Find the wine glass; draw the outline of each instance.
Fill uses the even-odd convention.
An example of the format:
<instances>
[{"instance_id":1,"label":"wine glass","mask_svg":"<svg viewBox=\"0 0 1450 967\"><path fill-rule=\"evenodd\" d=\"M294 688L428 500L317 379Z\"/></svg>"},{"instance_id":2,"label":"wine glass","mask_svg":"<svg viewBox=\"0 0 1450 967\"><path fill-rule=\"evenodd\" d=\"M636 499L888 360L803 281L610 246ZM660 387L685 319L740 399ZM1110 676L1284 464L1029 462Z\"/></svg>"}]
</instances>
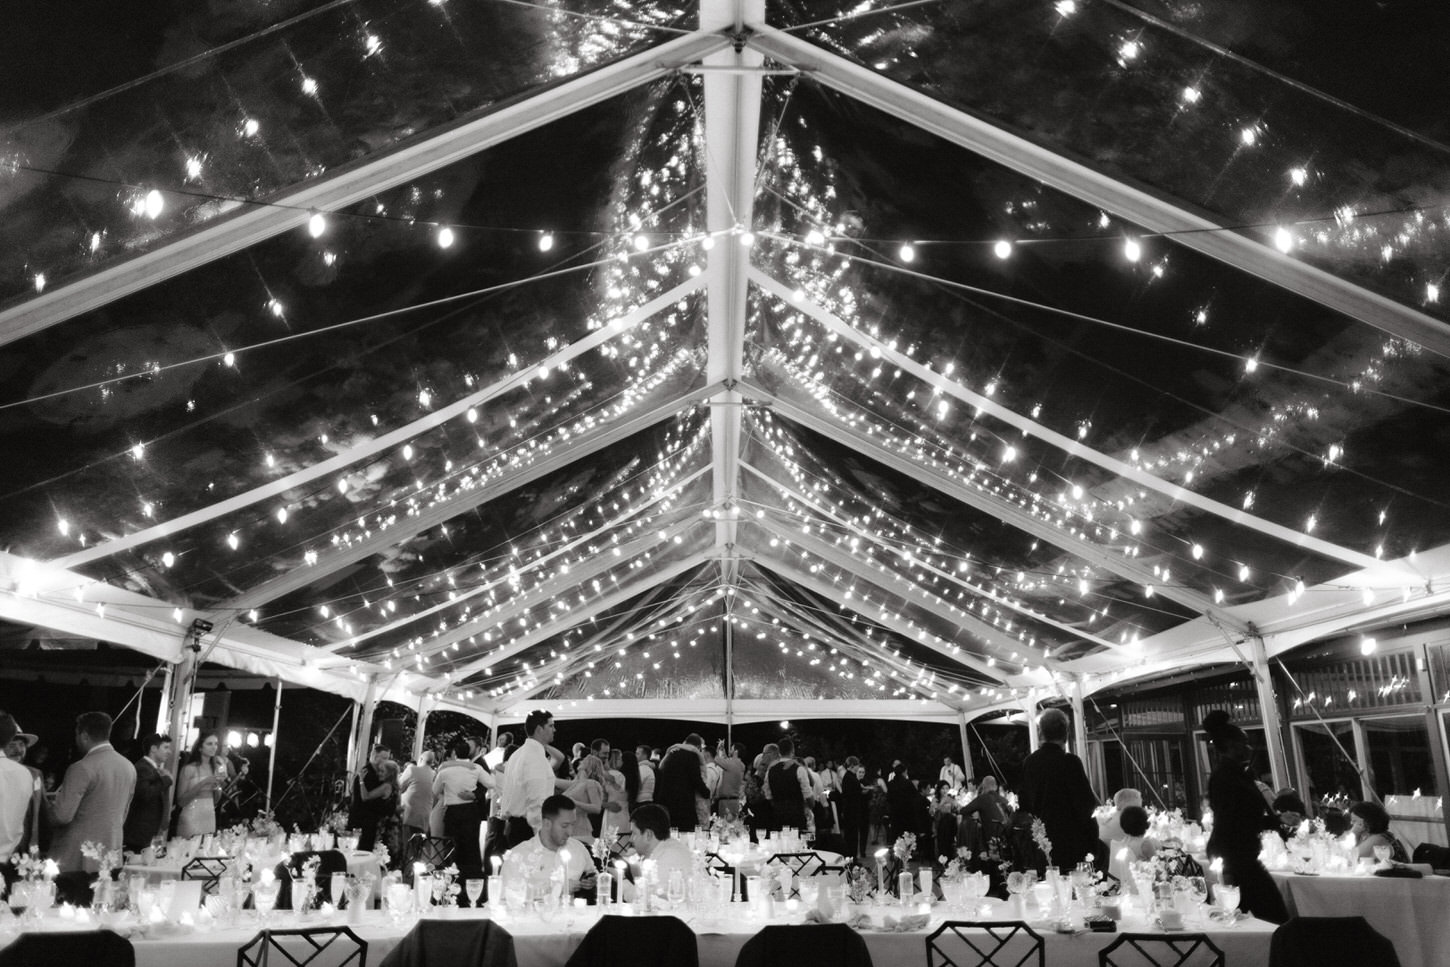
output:
<instances>
[{"instance_id":1,"label":"wine glass","mask_svg":"<svg viewBox=\"0 0 1450 967\"><path fill-rule=\"evenodd\" d=\"M280 885L278 881L274 880L270 882L259 882L254 888L254 904L258 912L260 921L263 925L267 924L277 902Z\"/></svg>"},{"instance_id":2,"label":"wine glass","mask_svg":"<svg viewBox=\"0 0 1450 967\"><path fill-rule=\"evenodd\" d=\"M1207 898L1208 890L1206 878L1202 876L1187 877L1188 893L1194 904L1198 919L1203 921L1203 906Z\"/></svg>"},{"instance_id":3,"label":"wine glass","mask_svg":"<svg viewBox=\"0 0 1450 967\"><path fill-rule=\"evenodd\" d=\"M480 878L470 878L465 881L465 889L470 907L474 908L478 907L484 886L484 880Z\"/></svg>"},{"instance_id":4,"label":"wine glass","mask_svg":"<svg viewBox=\"0 0 1450 967\"><path fill-rule=\"evenodd\" d=\"M334 908L340 908L346 891L346 874L342 872L335 872L331 874L330 883L330 895Z\"/></svg>"},{"instance_id":5,"label":"wine glass","mask_svg":"<svg viewBox=\"0 0 1450 967\"><path fill-rule=\"evenodd\" d=\"M1225 914L1225 926L1232 926L1237 919L1240 900L1240 889L1236 886L1221 885L1216 888L1216 892L1220 906Z\"/></svg>"},{"instance_id":6,"label":"wine glass","mask_svg":"<svg viewBox=\"0 0 1450 967\"><path fill-rule=\"evenodd\" d=\"M669 875L666 898L673 909L679 909L684 901L686 892L684 874L682 870L672 870Z\"/></svg>"}]
</instances>

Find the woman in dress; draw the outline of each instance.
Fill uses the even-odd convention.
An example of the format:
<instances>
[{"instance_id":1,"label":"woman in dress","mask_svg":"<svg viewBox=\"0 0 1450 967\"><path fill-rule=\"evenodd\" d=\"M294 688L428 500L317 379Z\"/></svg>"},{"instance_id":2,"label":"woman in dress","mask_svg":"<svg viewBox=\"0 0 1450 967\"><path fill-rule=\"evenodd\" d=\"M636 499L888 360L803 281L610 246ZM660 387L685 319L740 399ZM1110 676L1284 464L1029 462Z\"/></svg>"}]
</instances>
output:
<instances>
[{"instance_id":1,"label":"woman in dress","mask_svg":"<svg viewBox=\"0 0 1450 967\"><path fill-rule=\"evenodd\" d=\"M216 802L235 774L228 758L219 754L220 744L217 734L208 732L200 735L181 768L177 785L177 802L179 809L177 835L183 839L216 832Z\"/></svg>"},{"instance_id":2,"label":"woman in dress","mask_svg":"<svg viewBox=\"0 0 1450 967\"><path fill-rule=\"evenodd\" d=\"M1283 898L1267 871L1258 860L1261 832L1278 829L1279 821L1265 801L1249 771L1250 751L1246 734L1230 721L1227 713L1216 708L1205 717L1203 727L1216 758L1209 782L1209 797L1214 816L1214 825L1207 846L1208 856L1222 858L1222 878L1225 884L1240 887L1240 906L1260 919L1283 924L1288 918Z\"/></svg>"},{"instance_id":3,"label":"woman in dress","mask_svg":"<svg viewBox=\"0 0 1450 967\"><path fill-rule=\"evenodd\" d=\"M576 779L564 792L574 803L578 811L588 822L576 823L573 836L586 844L591 844L598 833L607 802L605 788L605 769L600 759L593 755L586 755L580 759L576 772Z\"/></svg>"},{"instance_id":4,"label":"woman in dress","mask_svg":"<svg viewBox=\"0 0 1450 967\"><path fill-rule=\"evenodd\" d=\"M1407 863L1411 860L1401 841L1389 831L1389 815L1381 805L1371 802L1359 802L1349 808L1350 830L1355 835L1356 857L1361 858L1376 859L1375 848L1381 846L1390 848L1390 861L1394 863Z\"/></svg>"},{"instance_id":5,"label":"woman in dress","mask_svg":"<svg viewBox=\"0 0 1450 967\"><path fill-rule=\"evenodd\" d=\"M626 777L622 768L622 752L616 749L611 752L610 766L605 772L604 786L606 802L606 807L601 823L601 835L613 832L617 838L620 834L628 831L627 792Z\"/></svg>"}]
</instances>

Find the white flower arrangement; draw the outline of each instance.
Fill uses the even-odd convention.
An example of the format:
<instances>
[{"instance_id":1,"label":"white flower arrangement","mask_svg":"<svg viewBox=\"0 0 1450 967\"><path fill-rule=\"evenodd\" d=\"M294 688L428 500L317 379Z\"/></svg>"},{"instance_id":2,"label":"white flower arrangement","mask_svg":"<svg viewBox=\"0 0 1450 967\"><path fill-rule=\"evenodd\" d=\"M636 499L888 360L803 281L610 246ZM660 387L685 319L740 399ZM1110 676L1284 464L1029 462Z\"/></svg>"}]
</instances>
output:
<instances>
[{"instance_id":1,"label":"white flower arrangement","mask_svg":"<svg viewBox=\"0 0 1450 967\"><path fill-rule=\"evenodd\" d=\"M27 854L15 853L11 856L11 861L15 867L19 879L34 883L51 880L60 873L58 865L53 859L42 857L37 846L32 845Z\"/></svg>"}]
</instances>

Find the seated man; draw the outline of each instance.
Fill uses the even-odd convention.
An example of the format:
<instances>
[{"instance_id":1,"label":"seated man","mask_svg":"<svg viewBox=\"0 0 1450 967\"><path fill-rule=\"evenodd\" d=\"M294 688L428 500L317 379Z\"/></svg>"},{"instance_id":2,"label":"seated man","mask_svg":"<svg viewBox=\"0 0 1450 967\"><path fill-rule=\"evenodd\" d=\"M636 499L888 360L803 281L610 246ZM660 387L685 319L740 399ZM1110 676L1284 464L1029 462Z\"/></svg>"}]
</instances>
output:
<instances>
[{"instance_id":1,"label":"seated man","mask_svg":"<svg viewBox=\"0 0 1450 967\"><path fill-rule=\"evenodd\" d=\"M577 894L590 895L594 888L596 875L588 846L571 836L578 812L570 797L555 794L545 799L541 809L542 823L536 836L511 848L505 856L501 871L502 884L506 895L512 885L523 881L528 887L530 896L541 895L556 883L561 884L564 898Z\"/></svg>"},{"instance_id":2,"label":"seated man","mask_svg":"<svg viewBox=\"0 0 1450 967\"><path fill-rule=\"evenodd\" d=\"M630 817L632 845L637 849L644 860L652 861L657 890L663 892L668 886L670 873L678 870L688 879L692 874L694 866L693 853L680 841L670 837L671 820L668 811L657 803L647 803L636 808ZM627 896L633 891L626 891Z\"/></svg>"}]
</instances>

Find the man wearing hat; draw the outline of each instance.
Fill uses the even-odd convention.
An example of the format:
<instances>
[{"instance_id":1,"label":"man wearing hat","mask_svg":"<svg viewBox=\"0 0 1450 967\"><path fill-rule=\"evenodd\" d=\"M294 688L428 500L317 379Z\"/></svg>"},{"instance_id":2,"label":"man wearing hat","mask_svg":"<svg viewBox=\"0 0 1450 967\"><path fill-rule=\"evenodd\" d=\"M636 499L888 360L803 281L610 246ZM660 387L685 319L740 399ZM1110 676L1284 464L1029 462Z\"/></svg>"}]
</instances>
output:
<instances>
[{"instance_id":1,"label":"man wearing hat","mask_svg":"<svg viewBox=\"0 0 1450 967\"><path fill-rule=\"evenodd\" d=\"M25 751L37 742L37 736L22 732L16 720L8 713L0 712L0 866L8 866L12 854L24 852L37 841L42 786L38 773L34 773L22 763Z\"/></svg>"}]
</instances>

